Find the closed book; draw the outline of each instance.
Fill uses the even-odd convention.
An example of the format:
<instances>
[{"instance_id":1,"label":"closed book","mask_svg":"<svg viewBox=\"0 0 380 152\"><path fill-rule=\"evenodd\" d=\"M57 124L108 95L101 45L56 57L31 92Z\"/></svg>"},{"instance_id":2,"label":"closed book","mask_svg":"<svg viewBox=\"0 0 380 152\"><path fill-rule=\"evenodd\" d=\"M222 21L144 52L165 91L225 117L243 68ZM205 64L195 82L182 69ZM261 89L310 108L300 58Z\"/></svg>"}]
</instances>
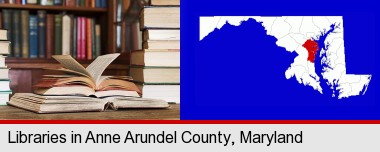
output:
<instances>
[{"instance_id":1,"label":"closed book","mask_svg":"<svg viewBox=\"0 0 380 152\"><path fill-rule=\"evenodd\" d=\"M71 48L72 52L73 53L71 53L73 57L73 58L77 58L77 24L78 20L77 22L77 17L73 17L72 30L72 44L71 42L72 50Z\"/></svg>"},{"instance_id":2,"label":"closed book","mask_svg":"<svg viewBox=\"0 0 380 152\"><path fill-rule=\"evenodd\" d=\"M101 0L95 0L95 7L97 8L101 8L102 7L101 2Z\"/></svg>"},{"instance_id":3,"label":"closed book","mask_svg":"<svg viewBox=\"0 0 380 152\"><path fill-rule=\"evenodd\" d=\"M158 66L175 67L179 67L180 65L180 50L150 50L148 49L146 50L133 51L132 50L130 59L131 65L150 66Z\"/></svg>"},{"instance_id":4,"label":"closed book","mask_svg":"<svg viewBox=\"0 0 380 152\"><path fill-rule=\"evenodd\" d=\"M65 6L76 6L76 0L65 0Z\"/></svg>"},{"instance_id":5,"label":"closed book","mask_svg":"<svg viewBox=\"0 0 380 152\"><path fill-rule=\"evenodd\" d=\"M0 41L0 55L6 55L10 54L10 42L8 41Z\"/></svg>"},{"instance_id":6,"label":"closed book","mask_svg":"<svg viewBox=\"0 0 380 152\"><path fill-rule=\"evenodd\" d=\"M142 94L142 98L160 99L169 102L180 103L180 85L162 85L158 84L152 85L146 84L140 83L142 84L137 84L137 87L141 90Z\"/></svg>"},{"instance_id":7,"label":"closed book","mask_svg":"<svg viewBox=\"0 0 380 152\"><path fill-rule=\"evenodd\" d=\"M80 49L81 58L79 58L83 60L86 59L86 52L87 48L86 41L87 43L86 32L87 22L85 17L82 17L81 20L81 51Z\"/></svg>"},{"instance_id":8,"label":"closed book","mask_svg":"<svg viewBox=\"0 0 380 152\"><path fill-rule=\"evenodd\" d=\"M5 65L5 60L6 56L2 55L0 55L0 68L7 68L6 63Z\"/></svg>"},{"instance_id":9,"label":"closed book","mask_svg":"<svg viewBox=\"0 0 380 152\"><path fill-rule=\"evenodd\" d=\"M0 29L0 39L1 41L8 40L9 40L8 37L8 30L2 29Z\"/></svg>"},{"instance_id":10,"label":"closed book","mask_svg":"<svg viewBox=\"0 0 380 152\"><path fill-rule=\"evenodd\" d=\"M91 29L91 20L92 20L91 18L87 18L86 21L86 46L87 44L86 54L87 60L91 60L92 58L92 39L91 32L92 34Z\"/></svg>"},{"instance_id":11,"label":"closed book","mask_svg":"<svg viewBox=\"0 0 380 152\"><path fill-rule=\"evenodd\" d=\"M10 87L9 83L10 85L10 80L8 79L0 79L0 92L5 92L3 91L9 92L10 91Z\"/></svg>"},{"instance_id":12,"label":"closed book","mask_svg":"<svg viewBox=\"0 0 380 152\"><path fill-rule=\"evenodd\" d=\"M29 51L30 52L29 57L32 58L37 58L38 56L38 19L37 15L30 15L29 18Z\"/></svg>"},{"instance_id":13,"label":"closed book","mask_svg":"<svg viewBox=\"0 0 380 152\"><path fill-rule=\"evenodd\" d=\"M70 49L71 43L70 45L71 39L71 19L69 15L64 15L62 18L62 55L70 55Z\"/></svg>"},{"instance_id":14,"label":"closed book","mask_svg":"<svg viewBox=\"0 0 380 152\"><path fill-rule=\"evenodd\" d=\"M9 79L9 74L8 76L9 70L9 69L5 67L0 67L0 81L5 79Z\"/></svg>"},{"instance_id":15,"label":"closed book","mask_svg":"<svg viewBox=\"0 0 380 152\"><path fill-rule=\"evenodd\" d=\"M53 1L54 5L58 5L58 6L63 4L63 1L62 3L63 0L54 0L54 3Z\"/></svg>"},{"instance_id":16,"label":"closed book","mask_svg":"<svg viewBox=\"0 0 380 152\"><path fill-rule=\"evenodd\" d=\"M13 38L12 33L13 33L12 30L12 19L11 21L12 17L11 19L12 10L8 9L3 9L2 12L2 20L3 18L2 25L3 29L7 30L8 31L7 34L7 40L12 40L12 36ZM10 49L9 51L11 51Z\"/></svg>"},{"instance_id":17,"label":"closed book","mask_svg":"<svg viewBox=\"0 0 380 152\"><path fill-rule=\"evenodd\" d=\"M178 7L145 7L141 12L140 18L141 28L141 29L150 28L162 29L166 28L170 28L179 29L180 27L180 8Z\"/></svg>"},{"instance_id":18,"label":"closed book","mask_svg":"<svg viewBox=\"0 0 380 152\"><path fill-rule=\"evenodd\" d=\"M108 6L108 0L101 0L102 5L101 3L102 7L103 8L107 8Z\"/></svg>"},{"instance_id":19,"label":"closed book","mask_svg":"<svg viewBox=\"0 0 380 152\"><path fill-rule=\"evenodd\" d=\"M170 30L172 29L146 29L145 31L144 29L143 35L144 41L153 40L180 40L180 30L178 29Z\"/></svg>"},{"instance_id":20,"label":"closed book","mask_svg":"<svg viewBox=\"0 0 380 152\"><path fill-rule=\"evenodd\" d=\"M54 54L57 55L62 55L62 15L60 14L58 14L54 16L54 27L55 39L54 37L55 50Z\"/></svg>"},{"instance_id":21,"label":"closed book","mask_svg":"<svg viewBox=\"0 0 380 152\"><path fill-rule=\"evenodd\" d=\"M55 36L54 35L54 16L53 14L49 14L47 15L46 28L47 29L46 36L47 37L46 44L46 58L51 59L53 54L54 54L55 50L54 43Z\"/></svg>"},{"instance_id":22,"label":"closed book","mask_svg":"<svg viewBox=\"0 0 380 152\"><path fill-rule=\"evenodd\" d=\"M89 4L90 2L89 6L93 8L95 8L95 0L89 0Z\"/></svg>"},{"instance_id":23,"label":"closed book","mask_svg":"<svg viewBox=\"0 0 380 152\"><path fill-rule=\"evenodd\" d=\"M27 4L37 4L37 0L26 0Z\"/></svg>"},{"instance_id":24,"label":"closed book","mask_svg":"<svg viewBox=\"0 0 380 152\"><path fill-rule=\"evenodd\" d=\"M151 84L180 84L180 68L178 67L160 67L140 66L130 66L130 70L129 73L133 80L140 83Z\"/></svg>"},{"instance_id":25,"label":"closed book","mask_svg":"<svg viewBox=\"0 0 380 152\"><path fill-rule=\"evenodd\" d=\"M82 22L81 17L77 17L76 19L77 23L76 30L77 28L77 47L76 52L77 50L76 54L77 53L76 57L79 59L81 59L81 51L82 45L81 47L82 43L81 45L82 41L82 36L81 38L82 31L81 33L82 29L81 26Z\"/></svg>"},{"instance_id":26,"label":"closed book","mask_svg":"<svg viewBox=\"0 0 380 152\"><path fill-rule=\"evenodd\" d=\"M15 4L22 4L22 0L15 0Z\"/></svg>"},{"instance_id":27,"label":"closed book","mask_svg":"<svg viewBox=\"0 0 380 152\"><path fill-rule=\"evenodd\" d=\"M101 54L101 28L99 24L95 25L95 48L96 56L100 56Z\"/></svg>"},{"instance_id":28,"label":"closed book","mask_svg":"<svg viewBox=\"0 0 380 152\"><path fill-rule=\"evenodd\" d=\"M1 11L0 14L0 29L3 29L3 17L2 19L3 16Z\"/></svg>"},{"instance_id":29,"label":"closed book","mask_svg":"<svg viewBox=\"0 0 380 152\"><path fill-rule=\"evenodd\" d=\"M95 59L97 57L96 52L96 48L95 44L96 46L95 39L95 19L91 19L91 45L92 55L92 59Z\"/></svg>"},{"instance_id":30,"label":"closed book","mask_svg":"<svg viewBox=\"0 0 380 152\"><path fill-rule=\"evenodd\" d=\"M147 40L149 41L145 41L143 44L144 49L180 49L180 41L178 40Z\"/></svg>"},{"instance_id":31,"label":"closed book","mask_svg":"<svg viewBox=\"0 0 380 152\"><path fill-rule=\"evenodd\" d=\"M13 56L16 57L21 57L21 23L21 11L19 10L14 10L12 13L12 21L13 34L12 32L13 38L12 36L11 42L13 43L12 48L13 46Z\"/></svg>"},{"instance_id":32,"label":"closed book","mask_svg":"<svg viewBox=\"0 0 380 152\"><path fill-rule=\"evenodd\" d=\"M21 13L21 47L22 57L24 58L28 58L29 56L29 11L27 10L22 10Z\"/></svg>"},{"instance_id":33,"label":"closed book","mask_svg":"<svg viewBox=\"0 0 380 152\"><path fill-rule=\"evenodd\" d=\"M39 58L45 58L46 54L46 11L42 11L40 10L37 12L38 16L38 49L39 53L38 54Z\"/></svg>"},{"instance_id":34,"label":"closed book","mask_svg":"<svg viewBox=\"0 0 380 152\"><path fill-rule=\"evenodd\" d=\"M54 5L54 0L39 0L39 5Z\"/></svg>"},{"instance_id":35,"label":"closed book","mask_svg":"<svg viewBox=\"0 0 380 152\"><path fill-rule=\"evenodd\" d=\"M7 105L7 103L9 100L10 96L12 93L10 90L8 91L3 92L5 91L1 92L0 93L0 105L4 105L3 106Z\"/></svg>"},{"instance_id":36,"label":"closed book","mask_svg":"<svg viewBox=\"0 0 380 152\"><path fill-rule=\"evenodd\" d=\"M179 6L180 4L180 0L150 0L150 5L155 6Z\"/></svg>"}]
</instances>

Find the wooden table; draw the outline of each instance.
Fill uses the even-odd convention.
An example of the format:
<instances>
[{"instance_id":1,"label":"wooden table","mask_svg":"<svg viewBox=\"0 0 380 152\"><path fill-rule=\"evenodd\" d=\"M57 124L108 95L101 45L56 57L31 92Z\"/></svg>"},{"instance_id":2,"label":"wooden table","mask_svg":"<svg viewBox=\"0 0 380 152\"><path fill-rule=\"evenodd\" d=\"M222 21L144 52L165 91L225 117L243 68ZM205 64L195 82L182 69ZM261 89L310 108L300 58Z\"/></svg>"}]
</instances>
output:
<instances>
[{"instance_id":1,"label":"wooden table","mask_svg":"<svg viewBox=\"0 0 380 152\"><path fill-rule=\"evenodd\" d=\"M0 106L0 119L4 119L11 120L9 119L36 120L153 120L171 120L173 119L178 120L180 116L179 117L180 111L180 104L171 104L171 107L168 109L120 109L117 111L95 112L70 113L46 114L38 114L24 110L9 106Z\"/></svg>"}]
</instances>

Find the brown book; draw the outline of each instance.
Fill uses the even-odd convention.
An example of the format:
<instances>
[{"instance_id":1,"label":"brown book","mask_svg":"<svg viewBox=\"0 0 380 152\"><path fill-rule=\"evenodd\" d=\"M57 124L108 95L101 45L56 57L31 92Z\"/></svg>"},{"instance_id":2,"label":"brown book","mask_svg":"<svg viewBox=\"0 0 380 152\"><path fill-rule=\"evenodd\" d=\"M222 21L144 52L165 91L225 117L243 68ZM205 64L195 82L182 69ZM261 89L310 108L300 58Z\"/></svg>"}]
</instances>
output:
<instances>
[{"instance_id":1,"label":"brown book","mask_svg":"<svg viewBox=\"0 0 380 152\"><path fill-rule=\"evenodd\" d=\"M86 23L86 42L87 40L86 45L87 46L86 49L87 47L86 52L87 50L86 55L87 59L90 60L92 59L92 35L91 35L92 33L91 28L92 30L91 25L92 25L91 23L92 19L91 18L87 18Z\"/></svg>"},{"instance_id":2,"label":"brown book","mask_svg":"<svg viewBox=\"0 0 380 152\"><path fill-rule=\"evenodd\" d=\"M141 29L150 28L155 28L159 29L166 28L172 28L179 29L180 27L180 7L145 7L141 12L141 13L140 23Z\"/></svg>"},{"instance_id":3,"label":"brown book","mask_svg":"<svg viewBox=\"0 0 380 152\"><path fill-rule=\"evenodd\" d=\"M180 49L180 41L178 40L147 40L149 41L145 41L143 44L144 49Z\"/></svg>"},{"instance_id":4,"label":"brown book","mask_svg":"<svg viewBox=\"0 0 380 152\"><path fill-rule=\"evenodd\" d=\"M54 37L54 14L48 14L47 17L46 25L47 29L46 35L47 39L45 40L47 40L46 47L46 57L49 59L51 59L53 54L55 50L54 43L55 42L54 39L55 35Z\"/></svg>"},{"instance_id":5,"label":"brown book","mask_svg":"<svg viewBox=\"0 0 380 152\"><path fill-rule=\"evenodd\" d=\"M179 6L180 4L180 0L150 0L150 5L155 6Z\"/></svg>"},{"instance_id":6,"label":"brown book","mask_svg":"<svg viewBox=\"0 0 380 152\"><path fill-rule=\"evenodd\" d=\"M126 97L118 97L102 98L102 99L90 97L72 96L43 96L31 93L15 93L7 104L16 107L37 113L52 113L75 112L102 111L109 110L115 110L123 108L168 108L169 104L163 100L142 98Z\"/></svg>"},{"instance_id":7,"label":"brown book","mask_svg":"<svg viewBox=\"0 0 380 152\"><path fill-rule=\"evenodd\" d=\"M76 0L66 0L65 2L65 6L76 6Z\"/></svg>"},{"instance_id":8,"label":"brown book","mask_svg":"<svg viewBox=\"0 0 380 152\"><path fill-rule=\"evenodd\" d=\"M0 14L0 29L3 29L3 16L1 11Z\"/></svg>"},{"instance_id":9,"label":"brown book","mask_svg":"<svg viewBox=\"0 0 380 152\"><path fill-rule=\"evenodd\" d=\"M21 54L23 58L28 58L29 56L29 11L27 10L22 10L21 13Z\"/></svg>"}]
</instances>

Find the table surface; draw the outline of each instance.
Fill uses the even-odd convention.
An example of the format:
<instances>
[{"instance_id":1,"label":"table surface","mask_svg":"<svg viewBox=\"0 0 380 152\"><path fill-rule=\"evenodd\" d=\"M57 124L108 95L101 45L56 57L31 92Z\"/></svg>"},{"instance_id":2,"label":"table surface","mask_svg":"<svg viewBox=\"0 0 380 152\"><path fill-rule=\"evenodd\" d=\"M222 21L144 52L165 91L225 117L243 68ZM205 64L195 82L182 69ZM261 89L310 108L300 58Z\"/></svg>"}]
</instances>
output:
<instances>
[{"instance_id":1,"label":"table surface","mask_svg":"<svg viewBox=\"0 0 380 152\"><path fill-rule=\"evenodd\" d=\"M10 106L0 106L0 119L11 120L15 120L19 119L26 120L174 120L178 120L180 116L179 117L180 111L180 104L171 104L169 109L119 109L116 111L94 112L67 113L47 114L38 114Z\"/></svg>"}]
</instances>

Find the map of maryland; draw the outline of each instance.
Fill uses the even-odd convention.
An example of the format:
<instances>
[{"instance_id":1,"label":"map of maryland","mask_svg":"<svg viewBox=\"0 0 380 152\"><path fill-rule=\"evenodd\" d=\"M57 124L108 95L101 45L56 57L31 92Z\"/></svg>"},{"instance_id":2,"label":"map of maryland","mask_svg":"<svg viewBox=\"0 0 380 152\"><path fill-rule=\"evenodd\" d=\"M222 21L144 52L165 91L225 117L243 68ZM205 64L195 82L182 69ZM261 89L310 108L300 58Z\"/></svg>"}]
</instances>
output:
<instances>
[{"instance_id":1,"label":"map of maryland","mask_svg":"<svg viewBox=\"0 0 380 152\"><path fill-rule=\"evenodd\" d=\"M345 49L344 40L344 26L342 16L282 16L278 17L250 16L206 16L200 18L200 27L199 40L202 41L205 37L216 29L221 29L226 23L238 27L241 23L251 19L259 23L265 28L267 35L273 36L277 38L276 45L284 48L288 51L298 53L294 61L284 73L285 78L288 79L295 77L298 83L307 86L311 87L322 94L331 94L331 97L335 97L339 99L346 98L352 96L365 95L372 76L370 74L364 75L346 73Z\"/></svg>"}]
</instances>

